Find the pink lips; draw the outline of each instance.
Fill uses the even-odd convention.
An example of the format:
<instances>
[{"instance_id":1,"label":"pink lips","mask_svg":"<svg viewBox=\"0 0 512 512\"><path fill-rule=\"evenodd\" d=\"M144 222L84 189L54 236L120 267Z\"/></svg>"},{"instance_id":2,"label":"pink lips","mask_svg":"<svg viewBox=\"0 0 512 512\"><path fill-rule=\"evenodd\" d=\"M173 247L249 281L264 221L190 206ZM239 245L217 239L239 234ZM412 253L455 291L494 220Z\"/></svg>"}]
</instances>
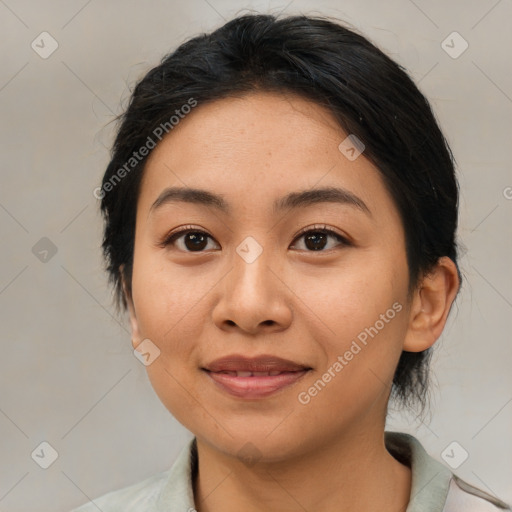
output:
<instances>
[{"instance_id":1,"label":"pink lips","mask_svg":"<svg viewBox=\"0 0 512 512\"><path fill-rule=\"evenodd\" d=\"M272 356L262 356L250 358L234 355L218 359L207 365L203 369L212 380L222 389L232 395L242 398L264 398L296 382L305 375L310 368L292 361Z\"/></svg>"}]
</instances>

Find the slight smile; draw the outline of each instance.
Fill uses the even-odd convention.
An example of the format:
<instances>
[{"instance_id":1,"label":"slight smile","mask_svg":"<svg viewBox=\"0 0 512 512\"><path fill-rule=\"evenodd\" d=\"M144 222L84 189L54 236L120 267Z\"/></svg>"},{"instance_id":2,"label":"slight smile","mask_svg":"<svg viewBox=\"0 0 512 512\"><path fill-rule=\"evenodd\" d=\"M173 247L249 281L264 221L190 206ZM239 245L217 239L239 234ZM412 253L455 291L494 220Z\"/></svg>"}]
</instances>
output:
<instances>
[{"instance_id":1,"label":"slight smile","mask_svg":"<svg viewBox=\"0 0 512 512\"><path fill-rule=\"evenodd\" d=\"M202 368L201 368L215 384L222 390L233 396L246 399L257 399L267 397L299 381L306 374L313 368L274 356L262 356L251 358L238 355L232 355L216 360Z\"/></svg>"}]
</instances>

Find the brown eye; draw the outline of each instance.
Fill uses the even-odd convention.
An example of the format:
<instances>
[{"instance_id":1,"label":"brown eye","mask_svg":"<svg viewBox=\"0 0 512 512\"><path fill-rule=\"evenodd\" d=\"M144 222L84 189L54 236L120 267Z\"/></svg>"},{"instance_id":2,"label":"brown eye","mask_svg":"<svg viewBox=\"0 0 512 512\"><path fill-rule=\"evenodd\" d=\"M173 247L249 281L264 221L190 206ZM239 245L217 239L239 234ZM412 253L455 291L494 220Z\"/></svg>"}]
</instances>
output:
<instances>
[{"instance_id":1,"label":"brown eye","mask_svg":"<svg viewBox=\"0 0 512 512\"><path fill-rule=\"evenodd\" d=\"M350 244L346 239L337 233L328 229L322 228L320 229L312 229L302 232L295 240L304 239L304 245L305 249L299 248L310 252L315 251L322 251L325 249L333 249L332 243L328 248L329 243L329 239L335 239L339 243L333 246L340 245L345 246Z\"/></svg>"},{"instance_id":2,"label":"brown eye","mask_svg":"<svg viewBox=\"0 0 512 512\"><path fill-rule=\"evenodd\" d=\"M161 246L175 246L180 250L187 252L202 252L207 247L209 239L213 240L208 234L202 231L187 229L174 233L165 239Z\"/></svg>"},{"instance_id":3,"label":"brown eye","mask_svg":"<svg viewBox=\"0 0 512 512\"><path fill-rule=\"evenodd\" d=\"M207 243L208 236L200 232L189 232L184 235L184 244L188 249L192 251L201 250L206 247Z\"/></svg>"},{"instance_id":4,"label":"brown eye","mask_svg":"<svg viewBox=\"0 0 512 512\"><path fill-rule=\"evenodd\" d=\"M304 240L305 240L305 244L308 249L315 250L320 250L324 248L327 243L329 235L325 233L319 232L311 232L306 234Z\"/></svg>"}]
</instances>

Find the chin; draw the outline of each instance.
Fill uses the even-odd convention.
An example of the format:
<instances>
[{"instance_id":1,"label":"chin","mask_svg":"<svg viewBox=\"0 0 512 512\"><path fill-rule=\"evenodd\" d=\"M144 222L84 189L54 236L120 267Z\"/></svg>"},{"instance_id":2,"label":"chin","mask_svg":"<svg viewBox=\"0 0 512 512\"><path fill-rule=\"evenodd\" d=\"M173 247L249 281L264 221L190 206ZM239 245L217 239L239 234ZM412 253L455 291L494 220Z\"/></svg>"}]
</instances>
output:
<instances>
[{"instance_id":1,"label":"chin","mask_svg":"<svg viewBox=\"0 0 512 512\"><path fill-rule=\"evenodd\" d=\"M283 418L276 421L252 421L248 419L244 422L228 423L223 424L228 432L221 428L204 430L204 423L201 429L195 429L193 424L187 427L200 440L228 456L235 457L245 462L258 460L260 462L274 463L296 457L312 448L316 445L314 435L308 443L305 431L296 425L291 429L279 425Z\"/></svg>"}]
</instances>

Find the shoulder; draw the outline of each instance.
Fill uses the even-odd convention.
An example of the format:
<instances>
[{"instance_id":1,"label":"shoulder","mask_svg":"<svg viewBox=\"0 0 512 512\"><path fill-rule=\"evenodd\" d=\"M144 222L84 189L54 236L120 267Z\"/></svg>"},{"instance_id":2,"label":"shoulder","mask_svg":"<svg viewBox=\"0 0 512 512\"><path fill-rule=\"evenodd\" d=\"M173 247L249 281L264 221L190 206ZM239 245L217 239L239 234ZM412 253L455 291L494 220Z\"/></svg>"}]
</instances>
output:
<instances>
[{"instance_id":1,"label":"shoulder","mask_svg":"<svg viewBox=\"0 0 512 512\"><path fill-rule=\"evenodd\" d=\"M406 512L490 512L511 511L510 505L480 489L466 482L456 475L446 466L428 454L418 439L409 434L398 432L392 432L386 431L385 436L386 447L395 458L411 469L411 498Z\"/></svg>"},{"instance_id":2,"label":"shoulder","mask_svg":"<svg viewBox=\"0 0 512 512\"><path fill-rule=\"evenodd\" d=\"M193 437L182 449L171 468L153 475L137 483L107 493L71 511L72 512L117 512L168 512L172 510L178 510L182 512L193 510L194 501L193 496L192 480L197 471L197 452L196 441Z\"/></svg>"},{"instance_id":3,"label":"shoulder","mask_svg":"<svg viewBox=\"0 0 512 512\"><path fill-rule=\"evenodd\" d=\"M98 512L99 509L103 512L132 512L142 510L150 512L155 505L162 489L168 478L170 470L166 470L151 476L141 481L117 490L111 491L79 507L72 510L71 512Z\"/></svg>"},{"instance_id":4,"label":"shoulder","mask_svg":"<svg viewBox=\"0 0 512 512\"><path fill-rule=\"evenodd\" d=\"M511 507L506 503L478 488L466 482L457 476L453 475L450 482L449 491L446 498L444 512L456 512L460 511L475 512L489 512L510 511Z\"/></svg>"}]
</instances>

